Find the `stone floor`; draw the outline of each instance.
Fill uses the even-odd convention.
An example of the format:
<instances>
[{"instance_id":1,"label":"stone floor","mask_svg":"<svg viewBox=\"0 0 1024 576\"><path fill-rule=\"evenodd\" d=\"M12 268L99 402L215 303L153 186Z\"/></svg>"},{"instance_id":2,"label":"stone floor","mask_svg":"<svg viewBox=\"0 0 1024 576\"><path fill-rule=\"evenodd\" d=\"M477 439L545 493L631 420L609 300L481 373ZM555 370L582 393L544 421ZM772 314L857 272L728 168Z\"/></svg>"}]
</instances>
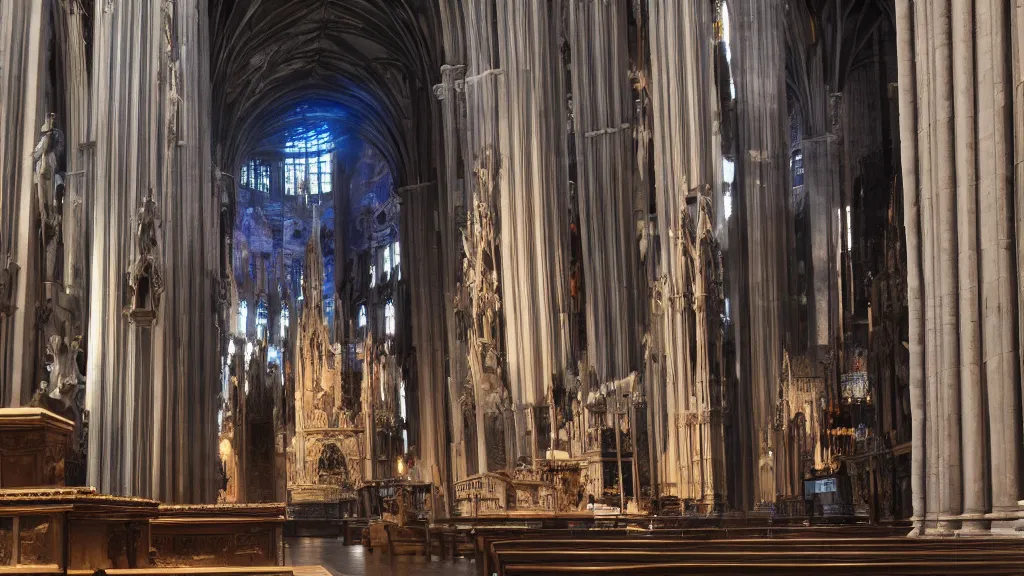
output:
<instances>
[{"instance_id":1,"label":"stone floor","mask_svg":"<svg viewBox=\"0 0 1024 576\"><path fill-rule=\"evenodd\" d=\"M344 546L339 539L319 538L285 538L285 563L291 566L305 566L316 565L323 566L334 576L475 576L475 562L464 559L453 561L427 561L421 557L398 557L392 562L389 556L369 552L362 546Z\"/></svg>"}]
</instances>

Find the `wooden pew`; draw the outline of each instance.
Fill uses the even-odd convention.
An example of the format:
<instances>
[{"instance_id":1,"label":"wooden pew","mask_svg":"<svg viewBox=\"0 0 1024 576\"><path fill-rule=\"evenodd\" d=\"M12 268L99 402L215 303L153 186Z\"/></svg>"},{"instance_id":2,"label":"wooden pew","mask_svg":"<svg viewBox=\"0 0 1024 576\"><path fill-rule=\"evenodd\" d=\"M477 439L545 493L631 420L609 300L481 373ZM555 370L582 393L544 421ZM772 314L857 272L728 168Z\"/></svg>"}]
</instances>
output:
<instances>
[{"instance_id":1,"label":"wooden pew","mask_svg":"<svg viewBox=\"0 0 1024 576\"><path fill-rule=\"evenodd\" d=\"M773 564L761 563L727 563L711 565L696 563L629 564L590 566L568 566L512 565L507 567L506 576L527 576L539 574L597 574L617 576L650 575L725 576L748 576L752 574L783 576L864 576L868 575L889 576L936 575L953 576L970 575L1001 576L1014 576L1022 574L1020 564L995 563L990 561L949 563L943 562L907 562L895 560L884 564L871 564L859 562L837 563Z\"/></svg>"},{"instance_id":2,"label":"wooden pew","mask_svg":"<svg viewBox=\"0 0 1024 576\"><path fill-rule=\"evenodd\" d=\"M637 538L597 538L571 541L531 540L496 541L491 543L484 574L495 572L502 576L563 572L629 574L687 573L696 574L764 573L769 574L859 573L868 574L1019 574L1024 572L1024 548L1016 541L995 539L958 541L946 540L891 539L781 540L719 540L713 541L653 540ZM949 565L953 571L934 571L935 565ZM743 566L745 571L731 572L727 566Z\"/></svg>"},{"instance_id":3,"label":"wooden pew","mask_svg":"<svg viewBox=\"0 0 1024 576\"><path fill-rule=\"evenodd\" d=\"M825 541L840 537L855 537L863 535L867 537L891 537L897 530L874 527L846 527L786 528L748 527L725 530L715 530L691 528L685 529L658 529L650 531L638 532L629 528L584 529L540 529L507 526L503 527L479 527L472 530L471 539L474 545L474 556L482 574L487 574L491 561L489 553L489 543L500 540L530 539L553 542L571 540L577 542L590 539L636 538L698 541L709 541L745 539L758 539L777 540L809 537ZM900 536L906 533L901 529L897 529Z\"/></svg>"}]
</instances>

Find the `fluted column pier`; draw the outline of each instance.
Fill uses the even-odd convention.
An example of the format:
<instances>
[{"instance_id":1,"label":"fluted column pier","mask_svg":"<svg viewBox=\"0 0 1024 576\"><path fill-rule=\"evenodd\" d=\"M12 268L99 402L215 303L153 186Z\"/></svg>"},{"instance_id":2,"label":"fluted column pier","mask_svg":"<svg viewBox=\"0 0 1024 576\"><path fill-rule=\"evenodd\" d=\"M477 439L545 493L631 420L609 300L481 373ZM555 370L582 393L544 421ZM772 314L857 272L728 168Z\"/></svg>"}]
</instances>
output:
<instances>
[{"instance_id":1,"label":"fluted column pier","mask_svg":"<svg viewBox=\"0 0 1024 576\"><path fill-rule=\"evenodd\" d=\"M1021 238L1020 188L1014 182L1015 171L1019 174L1022 130L1011 121L1024 113L1020 95L1019 19L1021 7L995 1L932 0L896 0L898 42L902 165L908 244L908 300L910 315L910 377L913 429L912 475L914 535L1011 531L1013 519L1020 518L1022 438L1019 317L1021 257L1012 250ZM1006 88L1013 78L1015 94Z\"/></svg>"},{"instance_id":2,"label":"fluted column pier","mask_svg":"<svg viewBox=\"0 0 1024 576\"><path fill-rule=\"evenodd\" d=\"M109 5L94 14L93 116L88 134L96 146L92 177L97 200L92 205L90 320L86 405L90 412L88 482L103 492L152 497L171 502L210 502L216 498L216 402L220 365L217 314L220 251L219 200L212 192L209 57L206 0L151 1L127 0ZM148 271L151 289L147 303L129 298L124 286L125 272L151 254L156 259ZM140 227L142 206L152 190L152 235ZM144 304L146 320L131 314Z\"/></svg>"},{"instance_id":3,"label":"fluted column pier","mask_svg":"<svg viewBox=\"0 0 1024 576\"><path fill-rule=\"evenodd\" d=\"M548 392L556 378L562 378L569 363L568 312L568 182L566 173L565 96L560 49L562 0L498 0L497 5L498 53L505 73L499 81L502 124L500 148L504 165L501 171L500 223L501 271L506 350L510 391L516 411L517 435L520 440L531 429L530 444L518 446L519 456L544 457L538 449L542 444L533 408L547 404Z\"/></svg>"},{"instance_id":4,"label":"fluted column pier","mask_svg":"<svg viewBox=\"0 0 1024 576\"><path fill-rule=\"evenodd\" d=\"M668 435L659 427L655 431L663 490L684 497L717 504L726 496L722 423L723 376L720 356L721 330L714 315L720 313L721 298L716 289L718 253L713 228L715 207L721 206L721 152L716 135L718 101L713 59L713 15L710 3L649 0L651 66L650 91L654 122L653 139L654 181L660 251L657 283L652 309L656 347L664 353Z\"/></svg>"},{"instance_id":5,"label":"fluted column pier","mask_svg":"<svg viewBox=\"0 0 1024 576\"><path fill-rule=\"evenodd\" d=\"M629 82L627 33L628 4L622 0L610 2L587 0L570 3L570 43L572 50L572 90L578 177L577 182L585 284L585 305L588 355L587 360L600 384L625 378L638 367L639 345L641 338L638 306L647 289L641 286L637 233L647 209L637 210L634 187L636 163L633 159L632 94Z\"/></svg>"},{"instance_id":6,"label":"fluted column pier","mask_svg":"<svg viewBox=\"0 0 1024 576\"><path fill-rule=\"evenodd\" d=\"M740 299L734 316L740 366L740 389L749 399L750 413L738 417L751 419L750 434L741 444L749 446L753 475L753 494L742 505L749 508L761 502L773 502L777 494L775 475L774 422L778 383L783 359L784 316L787 305L787 238L790 218L787 211L789 194L784 169L788 164L786 96L783 33L783 3L779 0L737 0L729 5L734 23L738 136L737 176L739 187L735 202L740 256L745 262L740 275ZM738 246L730 242L730 251Z\"/></svg>"}]
</instances>

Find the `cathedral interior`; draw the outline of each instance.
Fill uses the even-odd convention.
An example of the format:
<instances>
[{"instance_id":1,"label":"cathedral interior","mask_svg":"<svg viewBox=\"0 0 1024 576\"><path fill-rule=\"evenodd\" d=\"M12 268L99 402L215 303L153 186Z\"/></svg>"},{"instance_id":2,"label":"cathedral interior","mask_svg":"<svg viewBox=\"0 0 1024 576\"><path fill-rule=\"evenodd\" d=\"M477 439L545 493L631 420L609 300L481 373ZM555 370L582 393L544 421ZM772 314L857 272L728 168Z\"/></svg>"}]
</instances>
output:
<instances>
[{"instance_id":1,"label":"cathedral interior","mask_svg":"<svg viewBox=\"0 0 1024 576\"><path fill-rule=\"evenodd\" d=\"M1021 574L1024 530L1024 3L1020 0L0 0L0 574L526 575L531 574Z\"/></svg>"}]
</instances>

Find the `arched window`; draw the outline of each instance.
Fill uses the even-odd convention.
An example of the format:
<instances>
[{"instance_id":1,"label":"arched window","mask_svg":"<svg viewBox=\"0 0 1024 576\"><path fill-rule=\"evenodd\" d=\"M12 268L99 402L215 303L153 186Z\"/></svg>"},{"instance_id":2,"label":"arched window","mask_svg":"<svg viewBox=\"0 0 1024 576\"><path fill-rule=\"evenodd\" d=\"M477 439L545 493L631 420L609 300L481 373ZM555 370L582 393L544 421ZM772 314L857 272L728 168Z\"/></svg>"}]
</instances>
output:
<instances>
[{"instance_id":1,"label":"arched window","mask_svg":"<svg viewBox=\"0 0 1024 576\"><path fill-rule=\"evenodd\" d=\"M393 301L389 300L386 304L384 313L385 319L385 333L388 335L394 335L396 327L395 308Z\"/></svg>"},{"instance_id":2,"label":"arched window","mask_svg":"<svg viewBox=\"0 0 1024 576\"><path fill-rule=\"evenodd\" d=\"M396 241L383 250L383 260L384 274L390 279L401 280L401 275L400 263L401 257L400 252L399 243Z\"/></svg>"},{"instance_id":3,"label":"arched window","mask_svg":"<svg viewBox=\"0 0 1024 576\"><path fill-rule=\"evenodd\" d=\"M360 305L358 310L357 321L357 326L361 328L367 326L367 311L365 305Z\"/></svg>"},{"instance_id":4,"label":"arched window","mask_svg":"<svg viewBox=\"0 0 1024 576\"><path fill-rule=\"evenodd\" d=\"M285 195L299 195L304 181L308 184L308 195L330 194L332 187L332 161L333 141L327 125L325 124L317 128L295 131L286 143L284 164L285 178Z\"/></svg>"},{"instance_id":5,"label":"arched window","mask_svg":"<svg viewBox=\"0 0 1024 576\"><path fill-rule=\"evenodd\" d=\"M802 149L793 151L791 158L790 166L792 175L793 188L804 185L804 170Z\"/></svg>"},{"instance_id":6,"label":"arched window","mask_svg":"<svg viewBox=\"0 0 1024 576\"><path fill-rule=\"evenodd\" d=\"M721 7L721 39L724 44L724 55L731 70L731 50L730 46L731 40L731 20L727 2L722 2ZM732 74L730 74L729 82L730 96L732 100L736 98L735 86Z\"/></svg>"},{"instance_id":7,"label":"arched window","mask_svg":"<svg viewBox=\"0 0 1024 576\"><path fill-rule=\"evenodd\" d=\"M258 339L264 339L267 335L268 313L266 302L260 302L257 304L256 317L256 333Z\"/></svg>"},{"instance_id":8,"label":"arched window","mask_svg":"<svg viewBox=\"0 0 1024 576\"><path fill-rule=\"evenodd\" d=\"M245 335L247 330L247 323L248 309L247 302L243 300L239 302L238 309L238 332L243 335Z\"/></svg>"},{"instance_id":9,"label":"arched window","mask_svg":"<svg viewBox=\"0 0 1024 576\"><path fill-rule=\"evenodd\" d=\"M733 199L732 190L735 177L735 166L734 162L727 159L723 159L723 180L725 192L723 196L723 209L724 217L728 220L732 214L733 204Z\"/></svg>"},{"instance_id":10,"label":"arched window","mask_svg":"<svg viewBox=\"0 0 1024 576\"><path fill-rule=\"evenodd\" d=\"M392 268L394 271L395 279L400 280L401 278L401 265L400 245L397 241L392 244L393 251L393 255Z\"/></svg>"}]
</instances>

